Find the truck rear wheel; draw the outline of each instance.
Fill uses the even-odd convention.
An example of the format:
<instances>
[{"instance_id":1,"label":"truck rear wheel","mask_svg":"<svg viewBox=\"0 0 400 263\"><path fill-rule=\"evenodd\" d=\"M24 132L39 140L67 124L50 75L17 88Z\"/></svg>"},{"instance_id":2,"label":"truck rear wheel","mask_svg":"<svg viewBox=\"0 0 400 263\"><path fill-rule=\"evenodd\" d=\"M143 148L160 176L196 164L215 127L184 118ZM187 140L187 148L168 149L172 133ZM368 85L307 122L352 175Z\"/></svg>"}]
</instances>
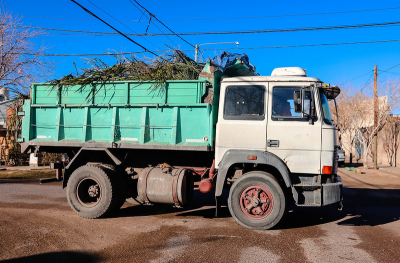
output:
<instances>
[{"instance_id":1,"label":"truck rear wheel","mask_svg":"<svg viewBox=\"0 0 400 263\"><path fill-rule=\"evenodd\" d=\"M117 175L113 174L113 171L96 165L86 165L80 167L74 171L69 179L67 187L67 198L70 205L76 214L84 218L92 219L101 217L113 210L121 207L124 199L123 193L120 192L123 186L121 180L117 180Z\"/></svg>"},{"instance_id":2,"label":"truck rear wheel","mask_svg":"<svg viewBox=\"0 0 400 263\"><path fill-rule=\"evenodd\" d=\"M286 204L285 195L277 180L270 174L266 172L254 171L245 174L237 180L235 181L230 190L228 201L228 206L231 214L236 221L241 225L249 229L256 230L265 230L274 227L281 219L285 211Z\"/></svg>"}]
</instances>

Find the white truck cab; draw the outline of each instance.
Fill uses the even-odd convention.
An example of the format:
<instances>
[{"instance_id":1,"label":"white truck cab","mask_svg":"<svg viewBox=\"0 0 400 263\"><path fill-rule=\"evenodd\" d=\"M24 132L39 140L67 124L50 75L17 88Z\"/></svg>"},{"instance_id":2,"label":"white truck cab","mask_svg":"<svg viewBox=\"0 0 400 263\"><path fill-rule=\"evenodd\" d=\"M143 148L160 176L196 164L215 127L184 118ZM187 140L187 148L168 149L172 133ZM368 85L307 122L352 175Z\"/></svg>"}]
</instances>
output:
<instances>
[{"instance_id":1,"label":"white truck cab","mask_svg":"<svg viewBox=\"0 0 400 263\"><path fill-rule=\"evenodd\" d=\"M332 126L328 102L324 93L320 92L316 85L323 83L318 79L307 77L305 71L300 68L279 68L274 70L270 76L241 77L224 79L221 84L221 94L225 94L220 100L216 137L216 161L217 167L226 151L230 149L242 149L268 151L280 157L287 165L292 173L307 173L316 174L321 173L323 166L333 166L334 145L338 145L336 133L336 127ZM314 112L313 120L310 124L310 117L305 113L295 111L294 94L295 90L299 92L307 88L311 102L311 107Z\"/></svg>"},{"instance_id":2,"label":"white truck cab","mask_svg":"<svg viewBox=\"0 0 400 263\"><path fill-rule=\"evenodd\" d=\"M337 148L339 144L337 138L337 127L333 126L328 103L328 99L334 99L340 92L339 88L324 84L317 78L308 77L303 68L275 68L270 76L255 76L226 78L222 80L216 134L215 161L216 167L219 171L216 194L218 197L218 186L222 183L224 171L230 169L232 177L233 163L240 164L235 169L243 169L243 172L257 170L256 166L265 166L261 170L267 171L272 174L276 171L275 177L286 190L285 195L292 195L297 205L312 206L319 206L337 203L341 205L342 187L341 179L337 175ZM230 205L231 212L237 221L247 227L246 218L241 219L235 216ZM247 213L247 217L257 217L257 212L250 209ZM231 187L231 194L236 184L240 179ZM240 159L247 159L247 164Z\"/></svg>"}]
</instances>

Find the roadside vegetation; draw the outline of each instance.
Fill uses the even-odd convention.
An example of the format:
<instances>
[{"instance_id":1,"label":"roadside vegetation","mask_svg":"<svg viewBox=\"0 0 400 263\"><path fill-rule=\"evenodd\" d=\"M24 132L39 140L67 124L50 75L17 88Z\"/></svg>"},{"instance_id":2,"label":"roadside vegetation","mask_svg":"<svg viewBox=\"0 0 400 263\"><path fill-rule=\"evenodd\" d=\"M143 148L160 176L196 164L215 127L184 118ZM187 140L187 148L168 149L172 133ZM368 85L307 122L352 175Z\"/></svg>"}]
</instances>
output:
<instances>
[{"instance_id":1,"label":"roadside vegetation","mask_svg":"<svg viewBox=\"0 0 400 263\"><path fill-rule=\"evenodd\" d=\"M0 171L0 179L33 179L38 178L36 179L43 178L53 178L57 175L55 170L47 169L38 169L36 170L8 170Z\"/></svg>"},{"instance_id":2,"label":"roadside vegetation","mask_svg":"<svg viewBox=\"0 0 400 263\"><path fill-rule=\"evenodd\" d=\"M8 88L16 96L22 94L26 95L29 94L29 87L31 83L48 79L52 74L55 68L55 64L44 56L41 55L49 49L43 42L40 46L34 44L34 39L46 34L43 31L24 28L22 22L22 18L8 11L4 4L0 4L0 34L1 42L0 49L1 53L0 68L0 88Z\"/></svg>"},{"instance_id":3,"label":"roadside vegetation","mask_svg":"<svg viewBox=\"0 0 400 263\"><path fill-rule=\"evenodd\" d=\"M398 111L400 107L400 83L398 79L387 79L378 83L378 97L377 126L374 128L374 101L373 92L366 86L360 90L351 86L341 87L341 93L338 97L337 102L339 121L340 135L339 139L340 143L347 153L355 153L362 161L365 168L368 168L368 163L373 157L373 137L376 132L378 135L378 146L382 145L387 157L388 163L391 167L394 163L395 155L400 143L400 131L399 126L400 120L399 116L395 116L391 113ZM331 109L333 118L336 123L336 116L335 107L332 102Z\"/></svg>"}]
</instances>

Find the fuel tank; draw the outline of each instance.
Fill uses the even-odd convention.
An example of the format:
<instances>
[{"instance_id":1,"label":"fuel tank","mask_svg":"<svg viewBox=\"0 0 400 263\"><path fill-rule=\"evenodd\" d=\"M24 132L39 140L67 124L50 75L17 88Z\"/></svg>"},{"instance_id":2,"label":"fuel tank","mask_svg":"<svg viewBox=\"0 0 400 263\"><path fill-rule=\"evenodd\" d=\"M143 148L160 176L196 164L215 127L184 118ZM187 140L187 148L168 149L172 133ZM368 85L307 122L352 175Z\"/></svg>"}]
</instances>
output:
<instances>
[{"instance_id":1,"label":"fuel tank","mask_svg":"<svg viewBox=\"0 0 400 263\"><path fill-rule=\"evenodd\" d=\"M180 168L179 169L170 167L164 168L157 168L149 167L144 169L140 172L137 187L139 201L150 204L153 203L174 204L176 206L183 206L188 204L191 202L193 195L194 184L191 170Z\"/></svg>"}]
</instances>

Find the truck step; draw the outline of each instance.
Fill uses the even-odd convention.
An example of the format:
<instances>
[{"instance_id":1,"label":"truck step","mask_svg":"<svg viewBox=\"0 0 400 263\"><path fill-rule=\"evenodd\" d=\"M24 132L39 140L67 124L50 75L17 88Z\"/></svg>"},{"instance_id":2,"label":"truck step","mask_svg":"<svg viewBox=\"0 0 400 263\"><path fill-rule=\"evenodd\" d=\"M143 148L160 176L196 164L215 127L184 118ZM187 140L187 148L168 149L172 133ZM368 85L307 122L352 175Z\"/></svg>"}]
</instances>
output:
<instances>
[{"instance_id":1,"label":"truck step","mask_svg":"<svg viewBox=\"0 0 400 263\"><path fill-rule=\"evenodd\" d=\"M307 204L296 204L296 206L311 207L320 207L321 205L322 204L309 203Z\"/></svg>"},{"instance_id":2,"label":"truck step","mask_svg":"<svg viewBox=\"0 0 400 263\"><path fill-rule=\"evenodd\" d=\"M321 187L321 184L315 183L301 183L297 184L293 184L294 187Z\"/></svg>"}]
</instances>

